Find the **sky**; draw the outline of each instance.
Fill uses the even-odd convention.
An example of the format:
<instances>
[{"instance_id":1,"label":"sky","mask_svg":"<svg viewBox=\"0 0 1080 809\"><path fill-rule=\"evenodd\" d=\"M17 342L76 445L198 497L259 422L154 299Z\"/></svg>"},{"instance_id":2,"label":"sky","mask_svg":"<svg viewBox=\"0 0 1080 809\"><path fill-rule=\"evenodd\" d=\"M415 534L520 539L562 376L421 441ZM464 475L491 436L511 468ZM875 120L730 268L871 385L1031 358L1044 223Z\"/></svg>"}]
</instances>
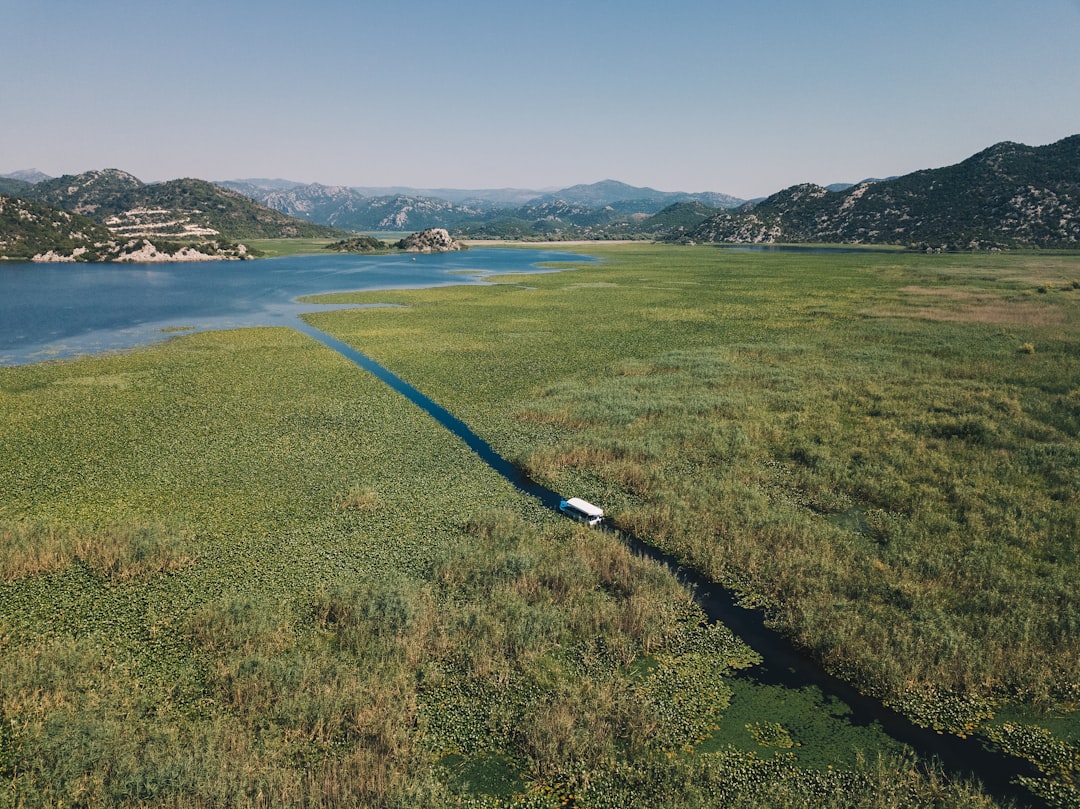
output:
<instances>
[{"instance_id":1,"label":"sky","mask_svg":"<svg viewBox=\"0 0 1080 809\"><path fill-rule=\"evenodd\" d=\"M802 182L852 182L952 164L1005 139L1038 147L1080 132L1080 0L601 0L522 3L517 0L288 0L0 0L0 174L33 167L53 176L106 168L121 168L148 182L188 177L207 179L280 178L328 185L551 189L608 179L670 191L714 191L750 199Z\"/></svg>"}]
</instances>

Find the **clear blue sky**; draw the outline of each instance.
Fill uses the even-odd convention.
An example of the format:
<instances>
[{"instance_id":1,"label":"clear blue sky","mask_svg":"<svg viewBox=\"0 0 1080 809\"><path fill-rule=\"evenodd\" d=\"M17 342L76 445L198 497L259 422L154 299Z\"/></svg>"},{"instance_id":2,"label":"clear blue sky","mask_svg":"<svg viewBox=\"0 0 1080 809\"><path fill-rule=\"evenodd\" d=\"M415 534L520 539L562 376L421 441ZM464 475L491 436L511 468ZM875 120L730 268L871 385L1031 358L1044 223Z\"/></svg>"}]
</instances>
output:
<instances>
[{"instance_id":1,"label":"clear blue sky","mask_svg":"<svg viewBox=\"0 0 1080 809\"><path fill-rule=\"evenodd\" d=\"M559 187L609 178L665 190L718 191L746 198L765 195L797 182L830 183L949 165L1003 139L1040 146L1080 132L1080 0L739 0L554 0L528 4L507 0L305 0L0 0L3 63L0 80L0 173L34 167L53 175L115 166L144 179L276 177L340 185L444 187Z\"/></svg>"}]
</instances>

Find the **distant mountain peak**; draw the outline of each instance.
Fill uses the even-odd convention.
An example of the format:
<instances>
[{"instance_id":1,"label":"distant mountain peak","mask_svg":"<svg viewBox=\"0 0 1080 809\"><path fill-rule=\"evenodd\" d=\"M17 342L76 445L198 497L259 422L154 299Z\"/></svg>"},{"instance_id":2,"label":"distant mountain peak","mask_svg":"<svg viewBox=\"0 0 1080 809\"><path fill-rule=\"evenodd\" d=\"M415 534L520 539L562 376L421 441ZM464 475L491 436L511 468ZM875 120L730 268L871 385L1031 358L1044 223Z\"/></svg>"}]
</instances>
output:
<instances>
[{"instance_id":1,"label":"distant mountain peak","mask_svg":"<svg viewBox=\"0 0 1080 809\"><path fill-rule=\"evenodd\" d=\"M18 180L33 184L52 179L50 176L35 168L20 170L4 175L0 175L0 178Z\"/></svg>"},{"instance_id":2,"label":"distant mountain peak","mask_svg":"<svg viewBox=\"0 0 1080 809\"><path fill-rule=\"evenodd\" d=\"M625 214L642 213L653 214L677 202L698 201L715 208L732 208L744 204L744 200L729 195L712 192L693 193L683 192L664 192L648 187L637 187L611 179L589 184L575 185L538 197L531 204L541 204L558 200L599 208L608 207Z\"/></svg>"}]
</instances>

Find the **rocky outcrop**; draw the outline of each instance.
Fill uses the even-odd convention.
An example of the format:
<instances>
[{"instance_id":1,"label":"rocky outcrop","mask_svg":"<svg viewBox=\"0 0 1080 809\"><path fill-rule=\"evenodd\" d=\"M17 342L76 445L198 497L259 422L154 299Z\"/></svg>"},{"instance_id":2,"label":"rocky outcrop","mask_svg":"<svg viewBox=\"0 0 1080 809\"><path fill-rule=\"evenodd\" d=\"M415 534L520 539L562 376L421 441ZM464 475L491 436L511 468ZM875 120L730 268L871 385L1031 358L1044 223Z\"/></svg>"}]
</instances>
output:
<instances>
[{"instance_id":1,"label":"rocky outcrop","mask_svg":"<svg viewBox=\"0 0 1080 809\"><path fill-rule=\"evenodd\" d=\"M393 245L397 248L409 253L437 253L463 250L467 248L452 238L447 230L440 228L432 228L411 234Z\"/></svg>"},{"instance_id":2,"label":"rocky outcrop","mask_svg":"<svg viewBox=\"0 0 1080 809\"><path fill-rule=\"evenodd\" d=\"M111 241L96 243L91 247L82 246L66 250L51 249L31 256L29 260L35 263L106 262L134 263L197 262L210 261L241 260L253 258L245 245L214 242L205 242L196 244L156 243L143 239L137 239L122 243Z\"/></svg>"},{"instance_id":3,"label":"rocky outcrop","mask_svg":"<svg viewBox=\"0 0 1080 809\"><path fill-rule=\"evenodd\" d=\"M191 262L233 260L243 260L251 257L245 245L214 242L205 242L197 244L155 244L146 239L129 241L110 260L118 262L148 263L167 262Z\"/></svg>"}]
</instances>

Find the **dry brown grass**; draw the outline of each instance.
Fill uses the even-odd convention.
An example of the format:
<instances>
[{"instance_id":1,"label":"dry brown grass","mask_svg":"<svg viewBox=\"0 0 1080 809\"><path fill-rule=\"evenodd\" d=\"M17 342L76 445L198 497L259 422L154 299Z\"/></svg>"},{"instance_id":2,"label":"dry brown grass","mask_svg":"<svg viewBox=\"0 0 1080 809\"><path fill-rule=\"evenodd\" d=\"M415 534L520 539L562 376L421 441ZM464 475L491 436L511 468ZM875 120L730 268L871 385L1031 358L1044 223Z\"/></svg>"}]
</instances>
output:
<instances>
[{"instance_id":1,"label":"dry brown grass","mask_svg":"<svg viewBox=\"0 0 1080 809\"><path fill-rule=\"evenodd\" d=\"M905 306L901 308L879 308L866 310L862 313L874 317L910 318L943 322L970 323L1015 326L1019 325L1040 326L1060 325L1066 321L1066 312L1057 304L1023 300L1011 300L993 292L951 288L930 288L910 286L898 290L910 296L917 296L924 301L936 299L935 303Z\"/></svg>"},{"instance_id":2,"label":"dry brown grass","mask_svg":"<svg viewBox=\"0 0 1080 809\"><path fill-rule=\"evenodd\" d=\"M356 487L338 502L338 510L349 510L361 512L375 512L382 503L378 493L366 487Z\"/></svg>"},{"instance_id":3,"label":"dry brown grass","mask_svg":"<svg viewBox=\"0 0 1080 809\"><path fill-rule=\"evenodd\" d=\"M76 561L81 561L99 574L115 580L126 580L140 576L169 572L187 567L194 563L194 557L187 549L191 539L182 532L170 531L160 526L118 525L84 531L44 524L13 522L0 525L0 579L8 581L57 571Z\"/></svg>"},{"instance_id":4,"label":"dry brown grass","mask_svg":"<svg viewBox=\"0 0 1080 809\"><path fill-rule=\"evenodd\" d=\"M984 300L1001 297L996 293L985 291L978 291L974 289L961 289L949 287L941 287L935 288L921 287L913 285L901 288L900 292L909 294L941 297L956 300Z\"/></svg>"},{"instance_id":5,"label":"dry brown grass","mask_svg":"<svg viewBox=\"0 0 1080 809\"><path fill-rule=\"evenodd\" d=\"M597 469L617 480L621 486L629 491L645 491L649 478L646 458L598 447L577 446L565 451L546 450L539 452L524 463L524 468L527 474L534 479L551 479L565 468Z\"/></svg>"},{"instance_id":6,"label":"dry brown grass","mask_svg":"<svg viewBox=\"0 0 1080 809\"><path fill-rule=\"evenodd\" d=\"M543 425L548 425L570 429L584 429L589 425L585 420L571 416L568 412L542 412L538 410L531 409L519 411L518 418L523 421Z\"/></svg>"}]
</instances>

